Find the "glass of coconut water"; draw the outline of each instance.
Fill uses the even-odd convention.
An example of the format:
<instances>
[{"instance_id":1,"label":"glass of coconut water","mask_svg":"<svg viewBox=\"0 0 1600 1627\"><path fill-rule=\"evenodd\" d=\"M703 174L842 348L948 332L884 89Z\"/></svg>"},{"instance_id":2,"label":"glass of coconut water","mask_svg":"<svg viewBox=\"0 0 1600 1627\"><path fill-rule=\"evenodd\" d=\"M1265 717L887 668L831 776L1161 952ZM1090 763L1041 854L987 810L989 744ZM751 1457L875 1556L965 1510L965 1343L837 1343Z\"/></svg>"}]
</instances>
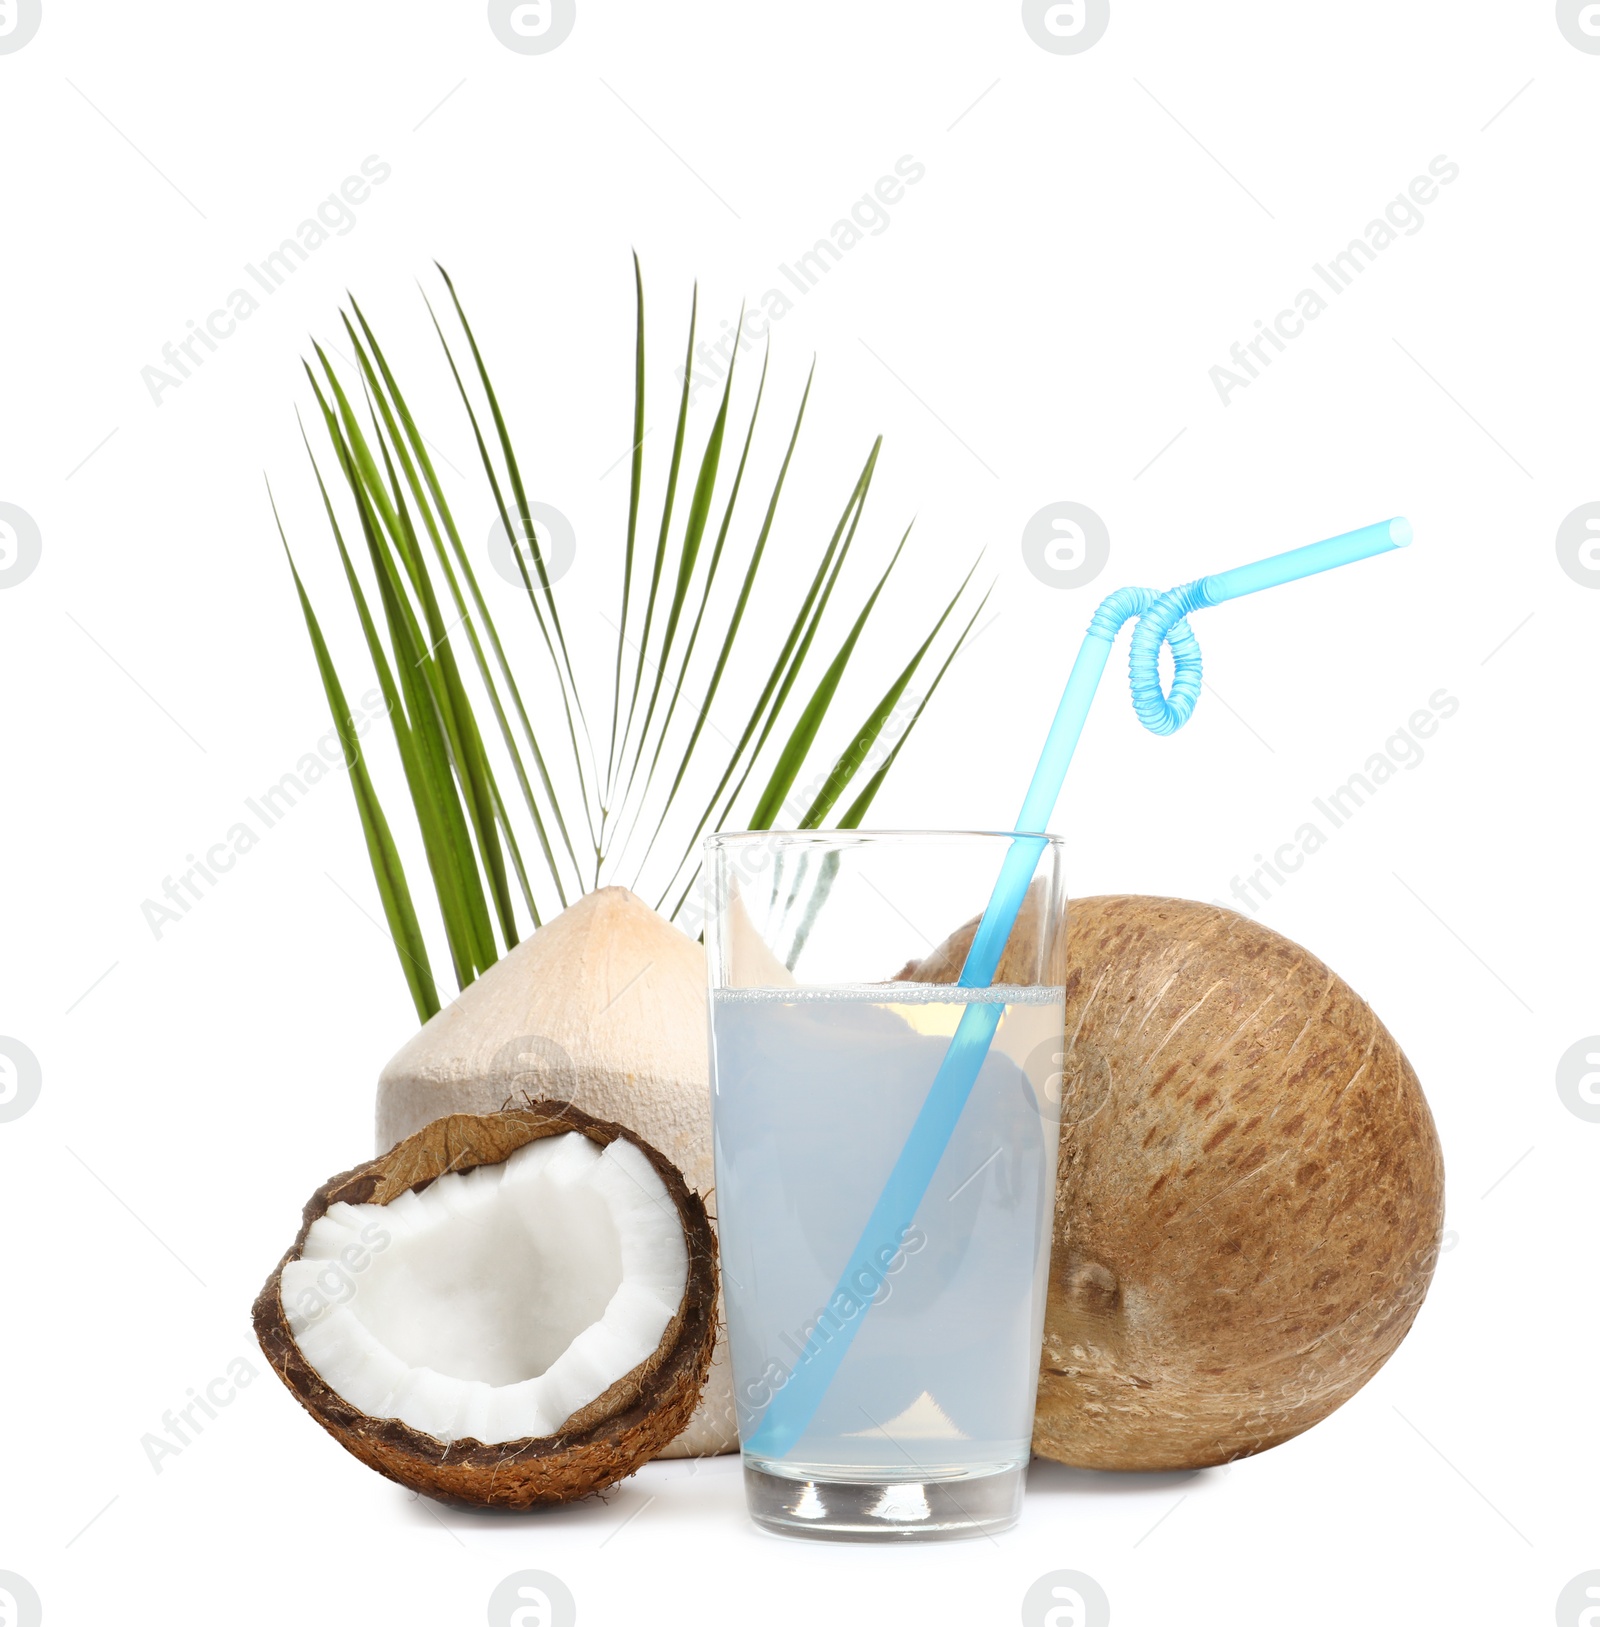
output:
<instances>
[{"instance_id":1,"label":"glass of coconut water","mask_svg":"<svg viewBox=\"0 0 1600 1627\"><path fill-rule=\"evenodd\" d=\"M1060 839L999 833L831 832L721 834L707 842L716 1220L749 1509L759 1525L789 1535L845 1539L962 1537L1001 1530L1017 1519L1030 1446L1047 1282L1061 1106L1066 901ZM1038 857L996 976L983 987L960 986L968 944L1008 853L1015 867L1020 841ZM924 1109L962 1018L981 1035L966 1093L930 1142ZM888 1198L919 1135L938 1160L895 1208Z\"/></svg>"}]
</instances>

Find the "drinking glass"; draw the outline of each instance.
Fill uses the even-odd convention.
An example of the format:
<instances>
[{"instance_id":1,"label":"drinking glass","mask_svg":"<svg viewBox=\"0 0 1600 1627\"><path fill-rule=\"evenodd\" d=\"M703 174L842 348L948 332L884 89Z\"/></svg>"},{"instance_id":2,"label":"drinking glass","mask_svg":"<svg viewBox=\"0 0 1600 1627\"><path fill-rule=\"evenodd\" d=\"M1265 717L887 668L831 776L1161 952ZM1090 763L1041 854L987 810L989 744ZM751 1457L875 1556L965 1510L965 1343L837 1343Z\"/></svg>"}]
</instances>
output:
<instances>
[{"instance_id":1,"label":"drinking glass","mask_svg":"<svg viewBox=\"0 0 1600 1627\"><path fill-rule=\"evenodd\" d=\"M1061 839L1011 833L834 831L721 834L706 843L712 906L707 923L717 1224L748 1504L756 1523L788 1535L847 1539L963 1537L1003 1529L1017 1519L1030 1446L1048 1273L1060 1116L1066 908ZM965 1010L979 1003L993 1036L913 1219L861 1259L877 1206ZM992 986L958 985L967 944L1007 855L1022 841L1038 850L1030 885Z\"/></svg>"}]
</instances>

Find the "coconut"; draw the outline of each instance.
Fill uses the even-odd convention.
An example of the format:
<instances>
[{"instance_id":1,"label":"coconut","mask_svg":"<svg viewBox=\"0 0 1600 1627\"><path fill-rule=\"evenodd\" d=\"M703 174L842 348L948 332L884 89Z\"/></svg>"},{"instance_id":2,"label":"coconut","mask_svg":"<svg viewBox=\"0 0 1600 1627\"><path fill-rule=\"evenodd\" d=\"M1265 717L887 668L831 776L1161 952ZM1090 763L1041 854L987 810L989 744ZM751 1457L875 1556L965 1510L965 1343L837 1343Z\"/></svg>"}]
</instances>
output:
<instances>
[{"instance_id":1,"label":"coconut","mask_svg":"<svg viewBox=\"0 0 1600 1627\"><path fill-rule=\"evenodd\" d=\"M1123 896L1075 900L1070 908L1065 1040L1059 1084L1062 1120L1056 1214L1034 1449L1076 1467L1174 1470L1222 1463L1286 1441L1325 1417L1363 1386L1397 1348L1421 1305L1436 1262L1443 1215L1443 1164L1434 1124L1413 1068L1371 1008L1309 951L1230 910L1182 900ZM970 923L907 975L928 982L956 977L977 923Z\"/></svg>"},{"instance_id":2,"label":"coconut","mask_svg":"<svg viewBox=\"0 0 1600 1627\"><path fill-rule=\"evenodd\" d=\"M447 1113L488 1113L526 1095L556 1098L630 1130L661 1150L714 1215L705 956L699 945L623 887L607 887L585 896L489 968L410 1039L383 1069L377 1092L377 1142L380 1152ZM739 1440L721 1315L712 1368L696 1418L664 1455L692 1456L737 1450Z\"/></svg>"},{"instance_id":3,"label":"coconut","mask_svg":"<svg viewBox=\"0 0 1600 1627\"><path fill-rule=\"evenodd\" d=\"M267 1360L307 1411L357 1458L400 1484L433 1497L507 1509L569 1501L607 1487L658 1454L690 1421L708 1371L715 1329L715 1247L702 1203L663 1155L630 1131L558 1102L531 1102L521 1110L441 1118L374 1161L331 1179L308 1202L301 1231L255 1301L254 1325Z\"/></svg>"}]
</instances>

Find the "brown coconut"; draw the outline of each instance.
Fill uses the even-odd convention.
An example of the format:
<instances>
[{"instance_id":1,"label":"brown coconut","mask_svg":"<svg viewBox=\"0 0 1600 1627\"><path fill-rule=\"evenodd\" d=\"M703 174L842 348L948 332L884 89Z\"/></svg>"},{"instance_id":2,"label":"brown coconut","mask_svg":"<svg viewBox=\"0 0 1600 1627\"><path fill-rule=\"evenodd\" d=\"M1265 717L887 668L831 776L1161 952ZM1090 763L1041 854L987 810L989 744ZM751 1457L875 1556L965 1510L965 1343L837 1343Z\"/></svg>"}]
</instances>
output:
<instances>
[{"instance_id":1,"label":"brown coconut","mask_svg":"<svg viewBox=\"0 0 1600 1627\"><path fill-rule=\"evenodd\" d=\"M559 1102L534 1101L519 1109L488 1115L453 1115L433 1122L385 1154L326 1182L305 1205L300 1233L264 1286L253 1307L254 1330L269 1363L304 1408L353 1455L385 1476L423 1495L481 1506L519 1509L574 1500L611 1485L654 1457L685 1428L695 1410L709 1367L714 1336L717 1281L714 1241L703 1205L668 1160L636 1134ZM634 1144L659 1174L681 1217L690 1265L684 1298L653 1353L565 1422L554 1436L488 1445L470 1438L446 1443L395 1420L367 1417L330 1388L302 1354L290 1328L280 1292L283 1268L298 1259L312 1225L335 1203L388 1204L405 1191L420 1190L444 1174L501 1162L532 1140L577 1131L603 1147L621 1136Z\"/></svg>"},{"instance_id":2,"label":"brown coconut","mask_svg":"<svg viewBox=\"0 0 1600 1627\"><path fill-rule=\"evenodd\" d=\"M661 1150L715 1215L707 1034L707 979L704 949L625 888L607 887L586 895L493 965L410 1039L383 1069L377 1089L376 1132L380 1152L446 1113L490 1113L525 1094L567 1101L600 1118L625 1126ZM718 1344L698 1415L663 1455L696 1456L739 1449L729 1363L719 1318Z\"/></svg>"},{"instance_id":3,"label":"brown coconut","mask_svg":"<svg viewBox=\"0 0 1600 1627\"><path fill-rule=\"evenodd\" d=\"M1071 903L1057 1208L1034 1449L1081 1468L1161 1470L1215 1465L1283 1443L1328 1415L1376 1373L1411 1327L1435 1267L1443 1217L1443 1163L1434 1124L1412 1065L1370 1007L1309 951L1231 910L1183 900L1116 895ZM953 981L974 932L971 922L907 975L925 981Z\"/></svg>"}]
</instances>

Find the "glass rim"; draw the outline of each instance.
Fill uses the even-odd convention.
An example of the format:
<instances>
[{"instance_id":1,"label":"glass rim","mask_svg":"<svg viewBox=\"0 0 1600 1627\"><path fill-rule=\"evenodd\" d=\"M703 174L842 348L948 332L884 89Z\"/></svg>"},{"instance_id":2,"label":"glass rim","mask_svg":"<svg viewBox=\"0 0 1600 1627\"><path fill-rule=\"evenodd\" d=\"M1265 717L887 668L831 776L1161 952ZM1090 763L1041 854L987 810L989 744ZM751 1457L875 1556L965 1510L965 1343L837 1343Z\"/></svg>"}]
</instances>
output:
<instances>
[{"instance_id":1,"label":"glass rim","mask_svg":"<svg viewBox=\"0 0 1600 1627\"><path fill-rule=\"evenodd\" d=\"M849 829L757 830L716 832L704 837L704 847L709 850L726 845L764 841L782 841L800 845L829 842L842 843L866 838L879 839L940 841L953 839L994 841L1039 840L1058 848L1066 845L1066 837L1048 832L976 829L853 828Z\"/></svg>"}]
</instances>

